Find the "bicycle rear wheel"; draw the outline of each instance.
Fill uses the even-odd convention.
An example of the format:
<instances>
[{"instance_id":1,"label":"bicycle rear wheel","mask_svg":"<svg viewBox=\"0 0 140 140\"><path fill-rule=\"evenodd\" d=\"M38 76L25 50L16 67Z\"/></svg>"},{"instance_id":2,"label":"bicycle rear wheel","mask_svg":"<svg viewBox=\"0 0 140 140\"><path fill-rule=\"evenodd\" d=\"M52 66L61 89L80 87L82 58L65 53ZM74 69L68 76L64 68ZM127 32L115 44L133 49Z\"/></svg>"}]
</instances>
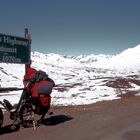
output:
<instances>
[{"instance_id":1,"label":"bicycle rear wheel","mask_svg":"<svg viewBox=\"0 0 140 140\"><path fill-rule=\"evenodd\" d=\"M0 110L0 129L3 123L3 113L1 107Z\"/></svg>"}]
</instances>

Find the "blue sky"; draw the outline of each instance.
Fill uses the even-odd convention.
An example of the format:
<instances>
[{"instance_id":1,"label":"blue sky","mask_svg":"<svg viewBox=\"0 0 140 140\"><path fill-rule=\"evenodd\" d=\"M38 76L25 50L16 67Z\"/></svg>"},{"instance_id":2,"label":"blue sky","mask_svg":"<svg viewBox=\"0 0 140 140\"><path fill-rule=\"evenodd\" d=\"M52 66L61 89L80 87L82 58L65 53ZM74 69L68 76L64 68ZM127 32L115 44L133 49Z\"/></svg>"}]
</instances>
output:
<instances>
[{"instance_id":1,"label":"blue sky","mask_svg":"<svg viewBox=\"0 0 140 140\"><path fill-rule=\"evenodd\" d=\"M4 0L0 2L0 32L2 33L14 35L19 36L24 36L24 28L28 27L32 37L32 50L41 52L46 53L55 53L68 55L93 54L116 54L128 48L133 47L140 44L140 0L23 0L14 0L10 1L8 0Z\"/></svg>"}]
</instances>

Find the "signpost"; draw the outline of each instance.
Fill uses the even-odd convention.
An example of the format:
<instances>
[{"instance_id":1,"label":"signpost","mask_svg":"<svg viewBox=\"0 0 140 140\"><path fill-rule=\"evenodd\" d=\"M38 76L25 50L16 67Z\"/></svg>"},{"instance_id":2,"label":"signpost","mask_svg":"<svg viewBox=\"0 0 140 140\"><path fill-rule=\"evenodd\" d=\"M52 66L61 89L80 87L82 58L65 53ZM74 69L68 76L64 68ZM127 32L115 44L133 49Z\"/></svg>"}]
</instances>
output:
<instances>
[{"instance_id":1,"label":"signpost","mask_svg":"<svg viewBox=\"0 0 140 140\"><path fill-rule=\"evenodd\" d=\"M25 36L24 38L10 35L2 34L0 32L0 64L1 62L4 63L10 63L25 64L25 73L27 72L27 68L30 67L31 63L31 37L29 33L28 34L28 30L26 27L25 32Z\"/></svg>"},{"instance_id":2,"label":"signpost","mask_svg":"<svg viewBox=\"0 0 140 140\"><path fill-rule=\"evenodd\" d=\"M25 64L29 64L30 62L30 43L29 39L20 37L12 36L10 35L0 34L0 62L11 63Z\"/></svg>"}]
</instances>

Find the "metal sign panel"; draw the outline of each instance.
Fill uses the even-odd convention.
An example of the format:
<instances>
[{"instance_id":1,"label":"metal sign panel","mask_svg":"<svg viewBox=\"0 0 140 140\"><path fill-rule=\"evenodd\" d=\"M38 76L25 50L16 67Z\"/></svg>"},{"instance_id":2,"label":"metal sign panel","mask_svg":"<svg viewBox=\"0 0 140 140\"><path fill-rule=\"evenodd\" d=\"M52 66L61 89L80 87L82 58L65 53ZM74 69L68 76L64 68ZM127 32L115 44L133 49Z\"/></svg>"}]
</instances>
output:
<instances>
[{"instance_id":1,"label":"metal sign panel","mask_svg":"<svg viewBox=\"0 0 140 140\"><path fill-rule=\"evenodd\" d=\"M29 40L24 38L18 37L13 36L9 35L0 34L0 62L11 63L28 64L30 61L30 45Z\"/></svg>"}]
</instances>

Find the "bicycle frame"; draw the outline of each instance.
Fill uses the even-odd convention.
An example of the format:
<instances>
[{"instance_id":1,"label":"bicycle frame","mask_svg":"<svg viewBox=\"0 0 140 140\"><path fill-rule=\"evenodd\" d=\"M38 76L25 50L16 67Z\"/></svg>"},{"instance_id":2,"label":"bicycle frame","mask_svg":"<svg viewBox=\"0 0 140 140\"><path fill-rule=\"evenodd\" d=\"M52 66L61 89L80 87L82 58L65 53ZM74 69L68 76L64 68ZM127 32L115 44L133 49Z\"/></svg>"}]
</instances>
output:
<instances>
[{"instance_id":1,"label":"bicycle frame","mask_svg":"<svg viewBox=\"0 0 140 140\"><path fill-rule=\"evenodd\" d=\"M11 124L11 128L12 130L16 128L15 124L16 126L16 124L20 124L25 127L33 127L35 131L36 127L36 125L40 125L39 124L43 118L44 118L46 114L42 114L41 118L39 120L35 120L34 115L35 114L36 114L33 109L30 96L29 95L27 99L22 99L20 104L16 113L16 118L11 120L13 120L12 126ZM1 128L3 123L4 117L4 115L1 108L0 109L0 128ZM11 114L10 110L7 107L4 103L5 102L0 101L0 103L4 108L8 112ZM50 115L52 113L51 111Z\"/></svg>"}]
</instances>

